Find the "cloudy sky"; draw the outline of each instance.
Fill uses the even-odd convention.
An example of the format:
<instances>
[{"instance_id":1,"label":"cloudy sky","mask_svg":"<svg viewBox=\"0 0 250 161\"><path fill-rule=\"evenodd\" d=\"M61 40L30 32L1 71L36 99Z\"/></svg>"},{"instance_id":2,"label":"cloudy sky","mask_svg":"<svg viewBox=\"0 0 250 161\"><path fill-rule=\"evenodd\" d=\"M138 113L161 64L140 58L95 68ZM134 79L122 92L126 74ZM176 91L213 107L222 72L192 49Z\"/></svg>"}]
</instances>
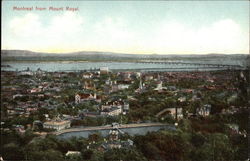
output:
<instances>
[{"instance_id":1,"label":"cloudy sky","mask_svg":"<svg viewBox=\"0 0 250 161\"><path fill-rule=\"evenodd\" d=\"M196 54L219 53L231 54L238 53L246 54L249 53L249 1L140 1L73 1L69 2L65 1L42 1L38 2L32 1L2 1L2 49L17 49L48 52L100 51L120 52L124 53L147 54ZM13 10L13 7L33 7L33 11L19 11ZM63 7L64 11L49 11L49 7ZM78 7L79 11L65 11L65 7ZM39 11L35 10L35 6L48 8L46 11Z\"/></svg>"}]
</instances>

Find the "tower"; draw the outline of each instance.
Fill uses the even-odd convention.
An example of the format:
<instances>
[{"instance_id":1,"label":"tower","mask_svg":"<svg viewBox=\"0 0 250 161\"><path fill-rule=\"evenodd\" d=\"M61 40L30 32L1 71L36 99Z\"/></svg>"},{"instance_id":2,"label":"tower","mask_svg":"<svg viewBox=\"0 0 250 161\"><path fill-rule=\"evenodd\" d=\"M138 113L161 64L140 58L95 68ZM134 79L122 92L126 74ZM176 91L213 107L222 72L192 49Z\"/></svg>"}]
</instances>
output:
<instances>
[{"instance_id":1,"label":"tower","mask_svg":"<svg viewBox=\"0 0 250 161\"><path fill-rule=\"evenodd\" d=\"M143 87L141 78L140 81L139 88L142 89Z\"/></svg>"}]
</instances>

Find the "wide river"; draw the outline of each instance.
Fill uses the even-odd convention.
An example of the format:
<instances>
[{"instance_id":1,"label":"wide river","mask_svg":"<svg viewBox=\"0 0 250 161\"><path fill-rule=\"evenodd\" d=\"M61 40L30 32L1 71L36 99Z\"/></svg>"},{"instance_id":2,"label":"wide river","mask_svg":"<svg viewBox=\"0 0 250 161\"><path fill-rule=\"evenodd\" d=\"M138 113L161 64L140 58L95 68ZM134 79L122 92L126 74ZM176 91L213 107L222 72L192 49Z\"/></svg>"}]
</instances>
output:
<instances>
[{"instance_id":1,"label":"wide river","mask_svg":"<svg viewBox=\"0 0 250 161\"><path fill-rule=\"evenodd\" d=\"M76 71L83 70L98 69L101 67L107 67L111 70L129 70L150 71L202 71L208 71L222 69L224 68L219 68L203 66L199 66L188 64L145 64L141 63L125 62L94 62L72 61L60 61L62 62L56 61L58 62L2 62L2 66L10 65L10 67L2 67L1 70L14 71L18 70L19 72L28 68L33 71L35 71L39 68L42 70L50 72L59 71Z\"/></svg>"}]
</instances>

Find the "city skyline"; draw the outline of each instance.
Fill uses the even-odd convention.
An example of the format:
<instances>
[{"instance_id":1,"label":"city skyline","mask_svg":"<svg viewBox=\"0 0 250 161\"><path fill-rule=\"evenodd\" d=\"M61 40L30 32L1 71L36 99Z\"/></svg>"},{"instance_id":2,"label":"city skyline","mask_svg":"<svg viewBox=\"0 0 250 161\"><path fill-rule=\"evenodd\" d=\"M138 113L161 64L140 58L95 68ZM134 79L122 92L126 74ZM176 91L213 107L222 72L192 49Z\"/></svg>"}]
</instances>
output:
<instances>
[{"instance_id":1,"label":"city skyline","mask_svg":"<svg viewBox=\"0 0 250 161\"><path fill-rule=\"evenodd\" d=\"M205 54L212 53L235 54L249 54L249 1L243 1L238 2L234 1L225 2L221 1L201 1L203 2L191 1L184 2L176 1L145 1L141 2L123 1L96 1L92 2L86 1L81 2L77 1L70 2L62 1L53 2L49 1L28 2L22 1L18 2L14 1L3 1L2 20L2 43L3 49L13 49L28 50L40 52L52 52L59 53L83 51L98 51L122 53L143 54ZM21 7L29 8L33 7L33 11L21 10L15 10L14 7ZM67 11L65 7L76 8L76 11ZM50 10L49 7L58 8L62 8L65 10ZM43 8L47 10L36 10L36 7Z\"/></svg>"}]
</instances>

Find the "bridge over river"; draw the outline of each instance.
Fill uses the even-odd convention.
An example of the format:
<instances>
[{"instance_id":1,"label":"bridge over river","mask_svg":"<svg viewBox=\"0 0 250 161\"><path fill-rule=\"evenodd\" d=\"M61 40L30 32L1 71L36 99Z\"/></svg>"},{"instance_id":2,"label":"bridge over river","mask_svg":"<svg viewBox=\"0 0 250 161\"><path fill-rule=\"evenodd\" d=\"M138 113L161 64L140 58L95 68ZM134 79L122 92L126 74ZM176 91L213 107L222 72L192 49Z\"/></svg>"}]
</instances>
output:
<instances>
[{"instance_id":1,"label":"bridge over river","mask_svg":"<svg viewBox=\"0 0 250 161\"><path fill-rule=\"evenodd\" d=\"M159 64L174 65L193 66L208 67L215 68L232 69L243 69L244 67L240 65L226 64L222 64L210 63L206 63L190 62L174 61L138 61L135 63L148 64Z\"/></svg>"},{"instance_id":2,"label":"bridge over river","mask_svg":"<svg viewBox=\"0 0 250 161\"><path fill-rule=\"evenodd\" d=\"M116 127L115 128L117 128L122 131L122 132L127 133L130 135L144 135L148 132L153 131L158 131L159 129L176 130L175 126L170 124L156 123L141 123L137 124L122 124ZM77 137L83 137L87 138L90 134L98 132L102 134L103 136L107 136L109 131L114 128L113 126L109 125L105 126L87 127L72 128L66 129L59 131L53 133L58 136L60 138L69 138L74 136Z\"/></svg>"}]
</instances>

